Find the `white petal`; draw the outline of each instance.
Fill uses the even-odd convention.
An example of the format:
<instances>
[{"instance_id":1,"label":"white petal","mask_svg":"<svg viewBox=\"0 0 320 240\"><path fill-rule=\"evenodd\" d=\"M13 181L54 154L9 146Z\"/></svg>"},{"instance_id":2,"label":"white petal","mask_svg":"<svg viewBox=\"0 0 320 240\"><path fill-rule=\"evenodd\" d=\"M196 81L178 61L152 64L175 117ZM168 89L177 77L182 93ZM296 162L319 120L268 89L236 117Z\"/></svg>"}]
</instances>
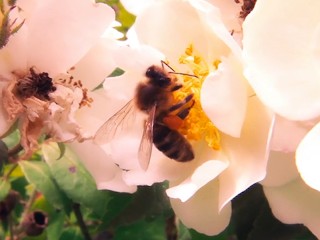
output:
<instances>
[{"instance_id":1,"label":"white petal","mask_svg":"<svg viewBox=\"0 0 320 240\"><path fill-rule=\"evenodd\" d=\"M279 114L293 120L304 120L316 117L320 114L320 77L317 57L317 49L315 45L319 46L319 28L320 16L318 10L320 7L320 1L316 0L311 0L307 3L303 0L270 0L266 1L258 1L254 9L246 19L243 26L244 37L243 39L244 57L247 63L246 75L261 100Z\"/></svg>"},{"instance_id":2,"label":"white petal","mask_svg":"<svg viewBox=\"0 0 320 240\"><path fill-rule=\"evenodd\" d=\"M266 176L261 182L262 185L270 187L275 187L283 185L295 179L299 176L295 162L294 155L294 153L288 153L278 152L272 151L269 156L267 170L267 174Z\"/></svg>"},{"instance_id":3,"label":"white petal","mask_svg":"<svg viewBox=\"0 0 320 240\"><path fill-rule=\"evenodd\" d=\"M197 168L190 177L178 185L167 189L167 195L171 198L178 198L183 202L187 201L191 197L202 187L215 178L223 171L228 167L228 163L223 161L215 160L209 160L204 163Z\"/></svg>"},{"instance_id":4,"label":"white petal","mask_svg":"<svg viewBox=\"0 0 320 240\"><path fill-rule=\"evenodd\" d=\"M226 205L221 211L219 211L218 198L219 190L219 185L218 181L212 181L199 190L192 198L185 202L182 202L178 199L170 199L171 204L174 211L177 216L187 227L192 228L196 230L201 233L208 235L216 235L222 231L226 228L230 220L231 212L231 204Z\"/></svg>"},{"instance_id":5,"label":"white petal","mask_svg":"<svg viewBox=\"0 0 320 240\"><path fill-rule=\"evenodd\" d=\"M240 63L232 56L228 58L223 58L217 71L208 76L204 82L201 91L201 104L204 111L217 128L221 131L234 137L239 137L240 135L246 112L247 100L248 98L246 89L247 85L245 80L243 77Z\"/></svg>"},{"instance_id":6,"label":"white petal","mask_svg":"<svg viewBox=\"0 0 320 240\"><path fill-rule=\"evenodd\" d=\"M320 207L319 203L320 199L320 193L312 189L305 185L301 179L298 179L280 187L264 187L264 192L268 200L270 206L274 215L281 221L288 224L292 224L301 223L308 227L319 239L320 237Z\"/></svg>"},{"instance_id":7,"label":"white petal","mask_svg":"<svg viewBox=\"0 0 320 240\"><path fill-rule=\"evenodd\" d=\"M47 1L38 1L37 7L30 18L26 22L29 28L28 54L29 66L35 66L41 71L47 72L53 76L60 72L64 72L74 65L94 44L114 19L114 11L105 4L96 4L89 0L49 0Z\"/></svg>"},{"instance_id":8,"label":"white petal","mask_svg":"<svg viewBox=\"0 0 320 240\"><path fill-rule=\"evenodd\" d=\"M275 124L274 129L272 135L271 144L270 148L275 151L294 152L302 139L311 128L313 126L310 126L302 122L291 121L281 117L281 116L277 115L275 120Z\"/></svg>"},{"instance_id":9,"label":"white petal","mask_svg":"<svg viewBox=\"0 0 320 240\"><path fill-rule=\"evenodd\" d=\"M320 165L320 126L320 122L314 127L309 132L301 142L297 149L296 154L296 163L302 178L305 182L307 184L311 187L319 191L320 191L320 177L319 173Z\"/></svg>"},{"instance_id":10,"label":"white petal","mask_svg":"<svg viewBox=\"0 0 320 240\"><path fill-rule=\"evenodd\" d=\"M222 207L234 197L255 183L260 181L265 178L269 152L268 143L270 136L270 132L272 129L272 116L257 97L250 97L248 100L247 115L245 120L240 138L234 138L224 135L221 136L222 149L228 157L230 164L229 166L219 177L221 189L219 194L220 206Z\"/></svg>"}]
</instances>

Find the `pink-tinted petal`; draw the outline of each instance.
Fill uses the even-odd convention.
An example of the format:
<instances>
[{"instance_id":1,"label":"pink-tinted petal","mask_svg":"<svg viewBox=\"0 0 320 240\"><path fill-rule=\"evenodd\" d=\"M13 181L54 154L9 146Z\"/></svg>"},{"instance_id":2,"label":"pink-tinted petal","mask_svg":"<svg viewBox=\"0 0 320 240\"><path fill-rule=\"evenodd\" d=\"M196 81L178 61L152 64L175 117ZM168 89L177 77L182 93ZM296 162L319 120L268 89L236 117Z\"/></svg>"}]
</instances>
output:
<instances>
[{"instance_id":1,"label":"pink-tinted petal","mask_svg":"<svg viewBox=\"0 0 320 240\"><path fill-rule=\"evenodd\" d=\"M221 17L228 30L231 31L233 30L235 33L240 32L242 31L241 26L241 20L239 19L239 15L241 8L241 4L233 0L209 0L210 3L215 6L219 8Z\"/></svg>"},{"instance_id":2,"label":"pink-tinted petal","mask_svg":"<svg viewBox=\"0 0 320 240\"><path fill-rule=\"evenodd\" d=\"M115 41L109 39L101 38L79 62L75 66L74 70L68 71L73 75L74 79L78 79L81 80L85 88L91 90L103 82L106 77L117 67L113 57L113 53L117 47Z\"/></svg>"},{"instance_id":3,"label":"pink-tinted petal","mask_svg":"<svg viewBox=\"0 0 320 240\"><path fill-rule=\"evenodd\" d=\"M311 128L312 127L307 124L303 122L291 121L284 118L278 115L276 115L275 124L272 136L270 149L275 151L294 152L302 139Z\"/></svg>"},{"instance_id":4,"label":"pink-tinted petal","mask_svg":"<svg viewBox=\"0 0 320 240\"><path fill-rule=\"evenodd\" d=\"M174 211L177 216L187 227L192 228L198 231L207 235L215 235L219 233L225 229L228 224L230 220L231 212L231 204L227 204L220 212L219 207L218 201L219 187L219 181L212 181L208 184L207 184L202 188L191 198L187 202L182 202L178 199L170 199L171 204Z\"/></svg>"},{"instance_id":5,"label":"pink-tinted petal","mask_svg":"<svg viewBox=\"0 0 320 240\"><path fill-rule=\"evenodd\" d=\"M219 159L220 163L216 165L221 167L223 165L222 161L226 162L226 157L219 151L214 151L208 147L206 142L201 141L194 144L193 147L196 158L194 160L187 162L178 162L172 159L167 158L165 155L154 147L152 151L152 157L147 171L142 170L141 168L137 168L132 170L125 173L126 182L131 185L143 185L145 184L150 185L156 182L165 181L163 180L168 180L179 189L178 185L183 183L189 179L194 173L196 171L198 176L199 172L204 170L203 168L201 171L195 170L200 166L210 159ZM213 179L216 175L212 174L203 181L210 181L209 178ZM198 184L198 189L203 182L199 184L199 178L195 178L195 184ZM218 169L214 171L219 171ZM134 150L137 151L137 148Z\"/></svg>"},{"instance_id":6,"label":"pink-tinted petal","mask_svg":"<svg viewBox=\"0 0 320 240\"><path fill-rule=\"evenodd\" d=\"M267 170L267 174L266 176L260 183L265 186L270 187L276 187L287 184L288 182L292 181L297 178L299 174L297 170L294 157L294 153L287 153L271 151L269 156Z\"/></svg>"},{"instance_id":7,"label":"pink-tinted petal","mask_svg":"<svg viewBox=\"0 0 320 240\"><path fill-rule=\"evenodd\" d=\"M301 142L297 149L296 154L296 163L302 178L305 182L307 184L311 187L319 191L320 191L320 176L319 172L320 166L320 127L320 122L315 127L311 129Z\"/></svg>"},{"instance_id":8,"label":"pink-tinted petal","mask_svg":"<svg viewBox=\"0 0 320 240\"><path fill-rule=\"evenodd\" d=\"M100 147L94 144L90 140L82 143L76 142L69 144L70 148L76 153L80 160L85 166L88 170L98 185L101 183L109 181L115 177L115 173L117 166L113 162L109 160L109 158ZM92 160L94 155L94 161Z\"/></svg>"},{"instance_id":9,"label":"pink-tinted petal","mask_svg":"<svg viewBox=\"0 0 320 240\"><path fill-rule=\"evenodd\" d=\"M64 72L74 65L78 60L82 58L91 47L96 43L98 38L102 35L103 31L111 24L114 19L114 11L105 4L96 4L89 0L48 0L46 1L37 1L37 5L30 18L25 21L29 28L28 43L28 63L30 67L35 66L42 71L48 72L53 76L58 73Z\"/></svg>"},{"instance_id":10,"label":"pink-tinted petal","mask_svg":"<svg viewBox=\"0 0 320 240\"><path fill-rule=\"evenodd\" d=\"M229 52L229 50L225 43L221 41L221 39L212 32L211 25L202 18L198 10L192 6L189 2L173 0L171 1L158 1L150 6L138 16L134 25L140 43L152 46L164 53L171 64L175 67L178 63L178 59L184 52L186 48L192 43L201 56L212 61L219 59L223 55ZM209 11L213 8L215 11L207 13L207 15L211 13L214 15L216 10L211 4ZM225 30L228 35L227 28Z\"/></svg>"},{"instance_id":11,"label":"pink-tinted petal","mask_svg":"<svg viewBox=\"0 0 320 240\"><path fill-rule=\"evenodd\" d=\"M318 9L320 9L320 1L316 0L311 0L307 3L303 0L270 0L266 1L258 1L254 9L246 19L243 26L244 37L243 41L244 57L247 63L246 75L261 100L279 114L293 120L304 120L314 118L320 114L320 78L319 69L315 58L316 54L315 42L318 47L319 44L317 33L320 20Z\"/></svg>"},{"instance_id":12,"label":"pink-tinted petal","mask_svg":"<svg viewBox=\"0 0 320 240\"><path fill-rule=\"evenodd\" d=\"M247 115L245 120L240 138L234 138L224 135L221 136L222 147L229 159L229 167L219 176L220 182L219 205L222 207L235 196L243 191L253 184L260 181L265 177L268 159L268 143L270 136L270 131L272 128L272 116L257 97L250 97L248 100Z\"/></svg>"},{"instance_id":13,"label":"pink-tinted petal","mask_svg":"<svg viewBox=\"0 0 320 240\"><path fill-rule=\"evenodd\" d=\"M235 40L230 33L232 30L229 31L224 23L221 18L219 13L219 9L205 1L201 0L202 1L196 0L189 0L190 4L196 9L202 24L202 25L210 27L206 32L202 32L201 34L208 34L208 37L211 38L212 34L219 38L223 43L231 49L233 54L238 58L241 59L241 50L239 44ZM216 53L220 50L225 50L217 47L219 46L213 46L216 47L212 50L210 44L209 46L210 48L207 50ZM226 56L226 52L222 52L221 56ZM213 57L209 55L209 60ZM208 41L214 40L213 38ZM210 42L212 46L212 44L214 43Z\"/></svg>"},{"instance_id":14,"label":"pink-tinted petal","mask_svg":"<svg viewBox=\"0 0 320 240\"><path fill-rule=\"evenodd\" d=\"M118 111L129 101L134 98L135 90L140 81L144 81L146 77L145 75L147 68L154 64L157 65L161 65L161 60L164 59L163 55L158 51L151 47L147 46L141 46L138 48L131 48L122 46L113 52L116 66L120 68L126 72L122 75L117 77L111 77L106 79L103 85L110 102L112 101L114 106L115 102L122 101L118 107Z\"/></svg>"},{"instance_id":15,"label":"pink-tinted petal","mask_svg":"<svg viewBox=\"0 0 320 240\"><path fill-rule=\"evenodd\" d=\"M201 89L201 104L204 111L217 128L221 131L234 137L239 137L240 135L246 112L247 100L248 98L246 90L247 86L242 74L240 63L232 56L228 58L223 58L217 71L208 76L205 80Z\"/></svg>"},{"instance_id":16,"label":"pink-tinted petal","mask_svg":"<svg viewBox=\"0 0 320 240\"><path fill-rule=\"evenodd\" d=\"M170 188L166 192L170 198L178 198L183 202L187 201L191 197L202 187L218 176L218 175L228 167L228 163L223 161L213 160L209 160L204 163L197 168L190 177L178 185Z\"/></svg>"},{"instance_id":17,"label":"pink-tinted petal","mask_svg":"<svg viewBox=\"0 0 320 240\"><path fill-rule=\"evenodd\" d=\"M3 107L2 92L2 88L7 86L8 83L6 82L1 82L1 79L0 81L0 137L4 135L9 129L12 123L8 121L8 117L6 112Z\"/></svg>"},{"instance_id":18,"label":"pink-tinted petal","mask_svg":"<svg viewBox=\"0 0 320 240\"><path fill-rule=\"evenodd\" d=\"M90 106L86 106L82 107L75 112L75 118L77 122L81 127L82 129L92 136L93 136L102 124L107 120L108 116L110 116L110 105L107 101L107 99L102 88L98 90L93 92L89 92L88 94L93 100L93 101Z\"/></svg>"},{"instance_id":19,"label":"pink-tinted petal","mask_svg":"<svg viewBox=\"0 0 320 240\"><path fill-rule=\"evenodd\" d=\"M13 76L12 75L12 71L21 70L19 71L26 69L27 65L27 28L25 24L24 24L17 33L11 36L8 43L5 47L0 50L0 77L1 75L0 81L4 81L2 78L7 78L7 80L11 80Z\"/></svg>"},{"instance_id":20,"label":"pink-tinted petal","mask_svg":"<svg viewBox=\"0 0 320 240\"><path fill-rule=\"evenodd\" d=\"M121 0L121 2L126 9L126 10L135 15L137 15L141 13L147 6L152 4L156 1L154 0L134 0L136 1L128 0Z\"/></svg>"},{"instance_id":21,"label":"pink-tinted petal","mask_svg":"<svg viewBox=\"0 0 320 240\"><path fill-rule=\"evenodd\" d=\"M135 185L127 185L123 178L123 171L119 169L118 168L115 172L115 177L112 179L108 181L96 183L99 190L105 189L118 192L134 193L137 189L137 186Z\"/></svg>"},{"instance_id":22,"label":"pink-tinted petal","mask_svg":"<svg viewBox=\"0 0 320 240\"><path fill-rule=\"evenodd\" d=\"M138 44L138 45L133 47L123 46L119 47L114 53L113 57L118 67L122 69L126 72L130 72L145 78L145 73L148 67L152 65L161 65L161 60L165 60L165 56L158 50L150 46ZM144 79L139 79L142 80Z\"/></svg>"},{"instance_id":23,"label":"pink-tinted petal","mask_svg":"<svg viewBox=\"0 0 320 240\"><path fill-rule=\"evenodd\" d=\"M320 199L320 194L319 192L308 187L300 178L287 184L279 187L264 187L264 192L268 200L270 206L274 215L281 221L288 224L292 224L301 223L308 227L319 239L320 237L320 207L319 203Z\"/></svg>"}]
</instances>

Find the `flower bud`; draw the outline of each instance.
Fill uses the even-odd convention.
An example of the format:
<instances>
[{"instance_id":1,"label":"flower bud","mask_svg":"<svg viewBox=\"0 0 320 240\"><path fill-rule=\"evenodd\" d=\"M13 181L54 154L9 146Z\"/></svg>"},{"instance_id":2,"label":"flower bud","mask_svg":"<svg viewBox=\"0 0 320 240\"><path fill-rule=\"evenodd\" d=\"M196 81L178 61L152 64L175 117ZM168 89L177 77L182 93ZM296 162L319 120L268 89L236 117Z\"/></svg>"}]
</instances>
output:
<instances>
[{"instance_id":1,"label":"flower bud","mask_svg":"<svg viewBox=\"0 0 320 240\"><path fill-rule=\"evenodd\" d=\"M20 195L18 192L11 190L3 201L0 202L0 220L2 220L2 221L6 220L11 211L13 210L16 205L19 201L20 199Z\"/></svg>"},{"instance_id":2,"label":"flower bud","mask_svg":"<svg viewBox=\"0 0 320 240\"><path fill-rule=\"evenodd\" d=\"M30 213L26 216L23 222L23 224L24 230L27 236L36 236L40 235L47 226L48 224L48 219L47 214L41 211L37 210Z\"/></svg>"}]
</instances>

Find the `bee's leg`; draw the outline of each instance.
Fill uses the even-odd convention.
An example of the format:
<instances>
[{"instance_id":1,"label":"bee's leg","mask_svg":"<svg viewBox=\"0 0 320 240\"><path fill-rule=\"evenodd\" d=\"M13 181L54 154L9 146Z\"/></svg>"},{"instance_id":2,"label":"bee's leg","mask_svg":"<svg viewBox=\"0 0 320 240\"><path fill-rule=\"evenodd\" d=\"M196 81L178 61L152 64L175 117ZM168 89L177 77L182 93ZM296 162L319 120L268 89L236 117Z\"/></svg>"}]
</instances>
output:
<instances>
[{"instance_id":1,"label":"bee's leg","mask_svg":"<svg viewBox=\"0 0 320 240\"><path fill-rule=\"evenodd\" d=\"M169 108L169 112L173 112L173 111L177 110L185 105L192 100L193 96L193 94L190 94L182 100L178 102L178 103L174 105ZM193 107L194 102L192 105Z\"/></svg>"},{"instance_id":2,"label":"bee's leg","mask_svg":"<svg viewBox=\"0 0 320 240\"><path fill-rule=\"evenodd\" d=\"M195 102L194 100L193 100L191 105L188 107L183 109L177 113L177 116L183 120L187 117L190 111L190 110L193 106Z\"/></svg>"},{"instance_id":3,"label":"bee's leg","mask_svg":"<svg viewBox=\"0 0 320 240\"><path fill-rule=\"evenodd\" d=\"M184 85L181 84L177 84L173 86L170 91L173 92L179 89Z\"/></svg>"}]
</instances>

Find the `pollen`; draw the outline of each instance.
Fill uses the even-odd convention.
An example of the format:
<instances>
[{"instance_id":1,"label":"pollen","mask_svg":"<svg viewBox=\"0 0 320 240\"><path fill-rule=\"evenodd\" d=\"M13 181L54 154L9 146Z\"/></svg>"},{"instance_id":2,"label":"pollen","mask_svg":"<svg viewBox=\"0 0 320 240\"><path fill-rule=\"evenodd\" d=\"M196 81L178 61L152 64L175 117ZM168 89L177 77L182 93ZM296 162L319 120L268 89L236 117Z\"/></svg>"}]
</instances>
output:
<instances>
[{"instance_id":1,"label":"pollen","mask_svg":"<svg viewBox=\"0 0 320 240\"><path fill-rule=\"evenodd\" d=\"M200 99L200 93L203 82L209 73L209 69L217 69L220 62L219 60L214 61L213 63L209 64L200 56L196 55L192 44L190 44L180 58L179 61L181 64L185 64L191 71L191 75L181 75L183 87L177 91L174 92L174 98L178 101L183 99L192 93L193 95L193 105L188 115L183 122L182 126L177 130L182 134L189 140L199 141L199 140L203 139L207 142L208 146L215 150L220 150L220 135L218 130L215 126L206 115L201 106Z\"/></svg>"}]
</instances>

